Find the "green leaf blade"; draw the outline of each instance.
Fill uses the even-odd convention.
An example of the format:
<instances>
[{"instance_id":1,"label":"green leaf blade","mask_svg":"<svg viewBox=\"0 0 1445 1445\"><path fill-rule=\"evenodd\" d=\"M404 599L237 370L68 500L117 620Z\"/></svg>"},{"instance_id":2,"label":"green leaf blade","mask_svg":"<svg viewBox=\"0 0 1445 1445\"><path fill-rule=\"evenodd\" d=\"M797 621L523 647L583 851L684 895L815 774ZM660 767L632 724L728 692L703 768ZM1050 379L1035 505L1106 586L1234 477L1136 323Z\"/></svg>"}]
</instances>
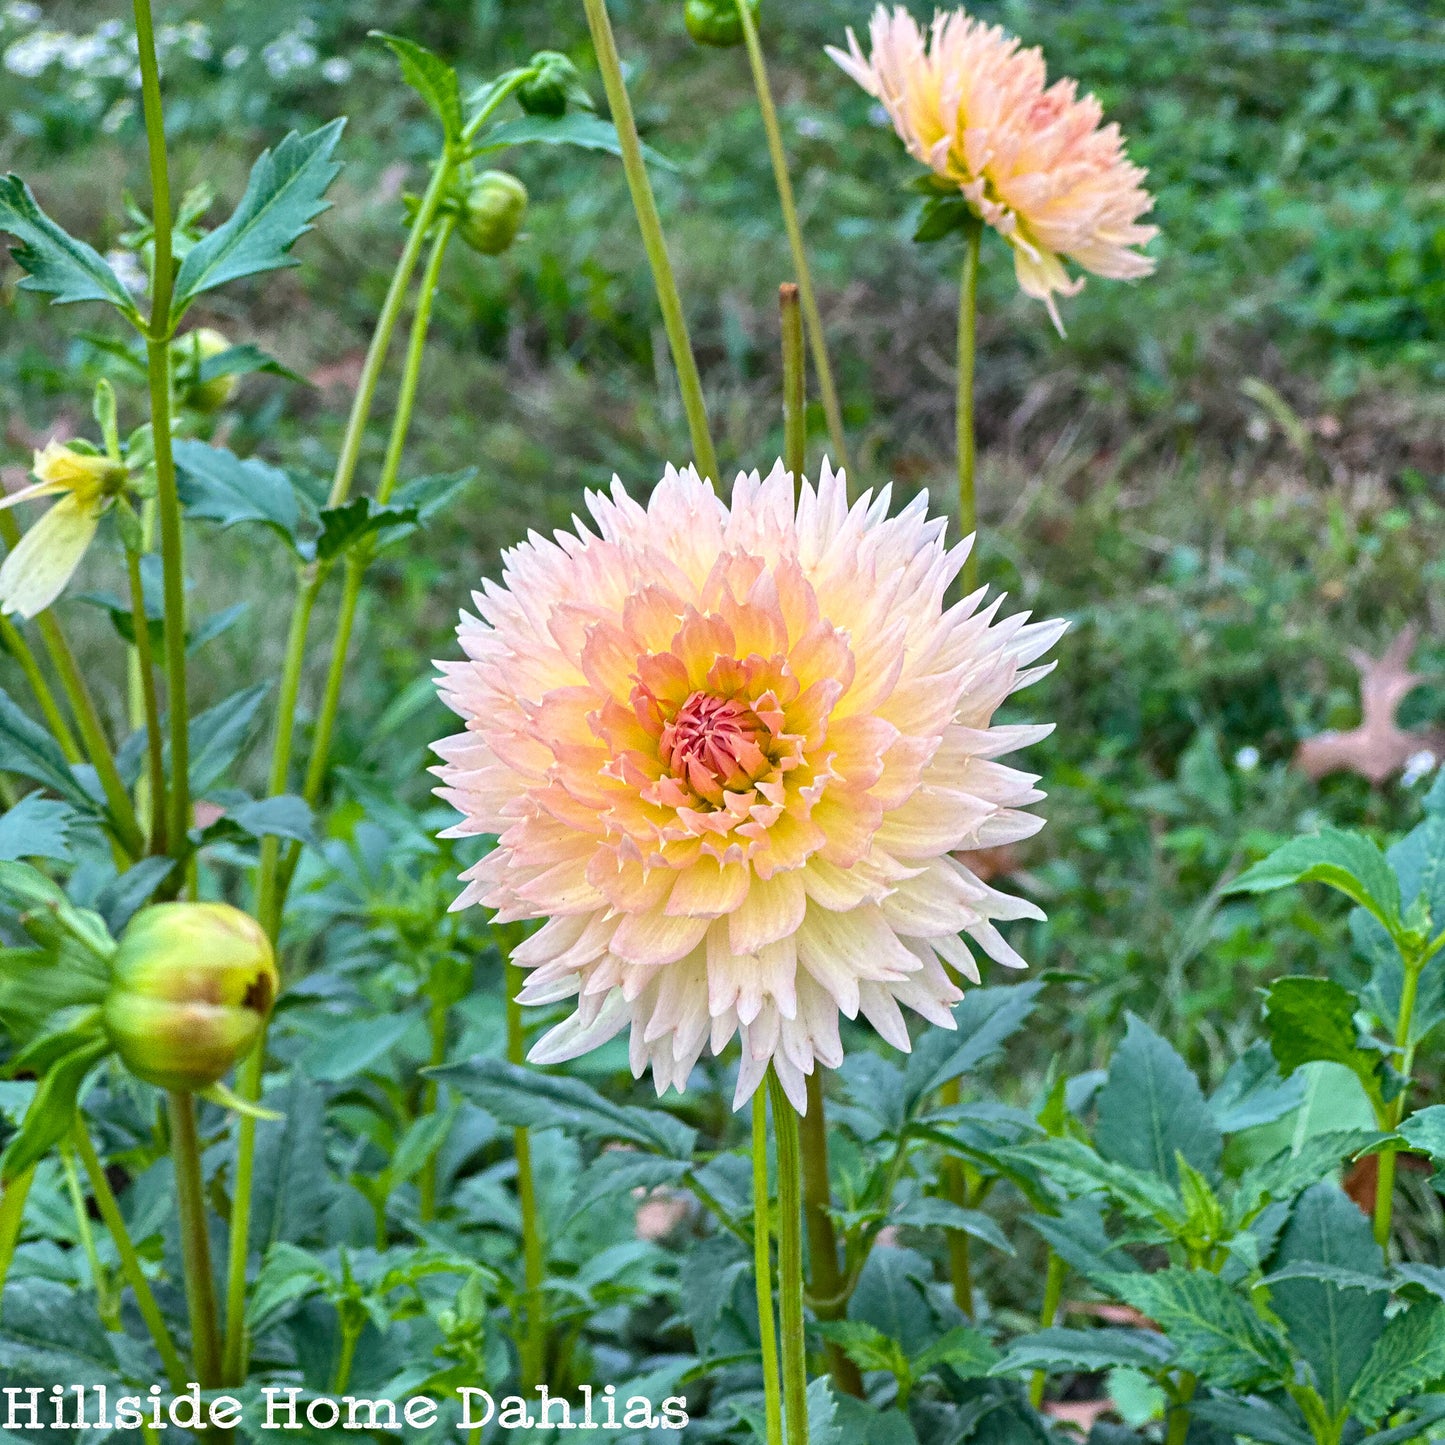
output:
<instances>
[{"instance_id":1,"label":"green leaf blade","mask_svg":"<svg viewBox=\"0 0 1445 1445\"><path fill-rule=\"evenodd\" d=\"M134 300L106 261L88 244L68 234L41 209L27 185L17 175L0 176L0 230L15 236L20 244L10 251L14 259L28 274L20 283L22 288L52 295L54 305L93 301L107 302L133 318L137 315Z\"/></svg>"}]
</instances>

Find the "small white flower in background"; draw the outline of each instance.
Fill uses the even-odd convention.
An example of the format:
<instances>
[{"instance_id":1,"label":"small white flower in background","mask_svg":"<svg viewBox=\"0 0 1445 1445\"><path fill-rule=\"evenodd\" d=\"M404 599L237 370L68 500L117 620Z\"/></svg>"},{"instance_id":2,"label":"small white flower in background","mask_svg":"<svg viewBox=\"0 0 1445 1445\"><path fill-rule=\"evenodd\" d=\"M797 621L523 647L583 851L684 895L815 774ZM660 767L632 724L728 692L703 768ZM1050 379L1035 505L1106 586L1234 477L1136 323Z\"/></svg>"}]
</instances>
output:
<instances>
[{"instance_id":1,"label":"small white flower in background","mask_svg":"<svg viewBox=\"0 0 1445 1445\"><path fill-rule=\"evenodd\" d=\"M66 35L66 43L58 57L65 68L72 71L86 71L107 55L110 49L108 41L96 34L81 35Z\"/></svg>"},{"instance_id":2,"label":"small white flower in background","mask_svg":"<svg viewBox=\"0 0 1445 1445\"><path fill-rule=\"evenodd\" d=\"M12 0L0 10L0 16L5 22L18 28L36 25L41 18L41 12L38 6L26 0Z\"/></svg>"},{"instance_id":3,"label":"small white flower in background","mask_svg":"<svg viewBox=\"0 0 1445 1445\"><path fill-rule=\"evenodd\" d=\"M113 250L106 253L105 259L124 287L133 295L143 295L147 289L149 282L147 274L135 253L127 250ZM125 102L128 111L129 103ZM107 114L106 121L111 118Z\"/></svg>"},{"instance_id":4,"label":"small white flower in background","mask_svg":"<svg viewBox=\"0 0 1445 1445\"><path fill-rule=\"evenodd\" d=\"M0 509L52 496L61 498L23 536L0 566L0 613L32 618L50 606L67 585L93 538L107 504L123 489L127 475L123 465L105 456L86 453L53 440L35 454L32 470L38 481L0 500Z\"/></svg>"},{"instance_id":5,"label":"small white flower in background","mask_svg":"<svg viewBox=\"0 0 1445 1445\"><path fill-rule=\"evenodd\" d=\"M62 57L72 37L65 32L37 31L9 45L4 52L3 62L6 69L12 73L26 79L36 78Z\"/></svg>"},{"instance_id":6,"label":"small white flower in background","mask_svg":"<svg viewBox=\"0 0 1445 1445\"><path fill-rule=\"evenodd\" d=\"M222 57L222 65L228 71L234 71L246 62L250 53L247 47L240 45L235 45L226 50Z\"/></svg>"},{"instance_id":7,"label":"small white flower in background","mask_svg":"<svg viewBox=\"0 0 1445 1445\"><path fill-rule=\"evenodd\" d=\"M343 57L332 57L323 62L320 68L320 73L323 79L332 84L343 84L349 80L353 72L352 62Z\"/></svg>"},{"instance_id":8,"label":"small white flower in background","mask_svg":"<svg viewBox=\"0 0 1445 1445\"><path fill-rule=\"evenodd\" d=\"M101 120L100 127L104 134L116 134L134 112L134 102L129 98L122 98L112 105ZM116 269L114 257L130 253L113 252L110 258L114 269ZM135 290L121 275L122 282L130 289ZM145 280L142 276L142 287Z\"/></svg>"},{"instance_id":9,"label":"small white flower in background","mask_svg":"<svg viewBox=\"0 0 1445 1445\"><path fill-rule=\"evenodd\" d=\"M1251 772L1258 768L1261 759L1260 752L1256 747L1246 745L1237 751L1234 758L1235 766L1242 772Z\"/></svg>"},{"instance_id":10,"label":"small white flower in background","mask_svg":"<svg viewBox=\"0 0 1445 1445\"><path fill-rule=\"evenodd\" d=\"M281 35L262 49L261 54L264 65L273 79L284 79L295 71L308 69L316 63L319 57L316 48L295 32Z\"/></svg>"},{"instance_id":11,"label":"small white flower in background","mask_svg":"<svg viewBox=\"0 0 1445 1445\"><path fill-rule=\"evenodd\" d=\"M1406 787L1412 787L1436 769L1438 761L1434 753L1427 749L1422 749L1408 758L1401 776L1401 784Z\"/></svg>"}]
</instances>

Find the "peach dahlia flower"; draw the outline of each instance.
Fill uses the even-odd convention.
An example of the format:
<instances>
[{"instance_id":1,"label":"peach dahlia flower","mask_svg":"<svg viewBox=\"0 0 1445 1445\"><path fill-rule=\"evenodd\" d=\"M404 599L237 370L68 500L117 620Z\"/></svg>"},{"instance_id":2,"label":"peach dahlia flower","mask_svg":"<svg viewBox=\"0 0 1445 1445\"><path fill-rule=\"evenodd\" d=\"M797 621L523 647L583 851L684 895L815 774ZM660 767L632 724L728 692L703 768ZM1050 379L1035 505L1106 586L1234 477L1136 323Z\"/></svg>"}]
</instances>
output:
<instances>
[{"instance_id":1,"label":"peach dahlia flower","mask_svg":"<svg viewBox=\"0 0 1445 1445\"><path fill-rule=\"evenodd\" d=\"M658 1092L683 1087L706 1044L719 1055L736 1032L743 1038L736 1105L750 1097L771 1062L797 1108L814 1063L841 1064L839 1014L864 1016L891 1045L910 1048L900 1003L944 1028L961 993L944 965L977 982L975 960L960 932L998 962L1022 967L995 921L1042 916L1033 905L984 885L954 853L1024 839L1043 823L1021 809L1040 798L1034 779L993 760L1047 734L1047 726L989 726L998 704L1048 669L1027 666L1052 646L1065 624L996 617L1002 598L983 608L981 591L950 607L943 599L973 540L948 550L922 495L890 518L888 489L848 507L843 476L828 469L794 501L793 479L780 462L768 478L739 476L729 508L693 470L668 470L644 508L621 488L587 497L596 529L530 539L505 555L502 585L487 580L458 630L466 661L442 663L441 694L467 727L439 744L441 793L464 815L447 835L497 834L497 846L468 871L455 908L482 902L503 920L548 919L513 955L530 973L520 999L532 1005L576 999L575 1012L541 1039L530 1056L543 1064L578 1056L630 1026L633 1073L651 1066Z\"/></svg>"},{"instance_id":2,"label":"peach dahlia flower","mask_svg":"<svg viewBox=\"0 0 1445 1445\"><path fill-rule=\"evenodd\" d=\"M1056 327L1062 329L1053 293L1075 294L1084 278L1070 279L1060 258L1065 256L1089 272L1108 278L1137 278L1153 272L1155 261L1130 249L1152 240L1158 228L1138 223L1153 203L1141 184L1146 173L1127 161L1118 125L1101 126L1102 108L1093 95L1077 98L1077 82L1065 78L1046 88L1046 65L1040 48L1021 50L1018 39L959 10L935 15L926 42L920 26L901 6L889 11L880 4L870 23L871 56L865 57L850 27L848 52L829 46L826 53L886 110L911 155L947 183L958 186L976 214L1003 236L1013 250L1018 283L1025 294L1045 302Z\"/></svg>"}]
</instances>

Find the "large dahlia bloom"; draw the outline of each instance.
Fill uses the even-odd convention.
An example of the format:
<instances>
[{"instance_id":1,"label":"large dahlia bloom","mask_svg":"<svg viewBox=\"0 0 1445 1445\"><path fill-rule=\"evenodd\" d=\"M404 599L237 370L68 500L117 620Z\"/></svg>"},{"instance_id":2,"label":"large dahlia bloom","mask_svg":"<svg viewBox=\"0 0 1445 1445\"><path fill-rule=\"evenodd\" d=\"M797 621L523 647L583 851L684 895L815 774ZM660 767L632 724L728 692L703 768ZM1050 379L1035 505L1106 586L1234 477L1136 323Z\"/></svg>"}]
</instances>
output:
<instances>
[{"instance_id":1,"label":"large dahlia bloom","mask_svg":"<svg viewBox=\"0 0 1445 1445\"><path fill-rule=\"evenodd\" d=\"M910 153L945 183L958 186L976 214L1003 236L1013 250L1018 283L1025 294L1045 302L1056 327L1062 329L1053 293L1075 294L1084 278L1070 279L1060 258L1067 257L1086 270L1109 278L1137 278L1152 272L1155 262L1131 249L1152 240L1158 228L1138 223L1153 203L1141 184L1146 173L1127 161L1118 125L1101 126L1102 108L1093 95L1077 98L1077 82L1065 78L1046 88L1046 65L1040 48L1021 50L1018 39L959 10L935 15L926 41L918 23L900 6L890 13L880 4L870 23L871 56L865 57L851 28L848 52L830 46L827 53L885 109Z\"/></svg>"},{"instance_id":2,"label":"large dahlia bloom","mask_svg":"<svg viewBox=\"0 0 1445 1445\"><path fill-rule=\"evenodd\" d=\"M948 970L978 981L969 939L999 963L1022 966L995 921L1041 915L1031 903L996 892L968 870L965 852L1026 838L1042 825L1022 808L1040 798L1034 779L993 760L1046 735L1046 726L989 726L998 704L1046 670L1027 666L1052 646L1064 625L998 617L979 592L950 607L943 600L972 540L949 550L922 496L890 518L888 489L848 506L843 477L828 469L794 501L793 480L780 463L766 480L740 475L729 508L694 471L668 470L644 508L615 481L610 496L588 495L596 529L531 538L505 555L502 585L486 581L458 630L466 661L442 663L441 693L467 727L439 744L441 794L464 815L448 835L497 834L497 846L468 871L456 908L482 902L503 920L548 919L512 956L530 972L521 1001L544 1005L575 997L575 1012L541 1039L530 1057L544 1064L578 1056L630 1026L633 1073L651 1066L658 1091L683 1086L707 1043L719 1055L736 1032L743 1037L736 1105L751 1096L771 1061L795 1106L805 1108L805 1074L842 1062L838 1015L862 1015L897 1049L910 1048L900 1003L944 1028L961 993Z\"/></svg>"}]
</instances>

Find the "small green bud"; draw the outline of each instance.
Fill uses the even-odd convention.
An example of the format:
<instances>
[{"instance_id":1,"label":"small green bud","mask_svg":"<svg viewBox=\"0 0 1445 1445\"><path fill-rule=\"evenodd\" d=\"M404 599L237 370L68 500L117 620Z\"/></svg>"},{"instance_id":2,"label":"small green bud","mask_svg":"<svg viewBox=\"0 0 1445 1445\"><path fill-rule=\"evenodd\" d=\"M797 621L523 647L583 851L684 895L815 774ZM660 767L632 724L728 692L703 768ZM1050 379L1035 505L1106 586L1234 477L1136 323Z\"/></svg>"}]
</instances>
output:
<instances>
[{"instance_id":1,"label":"small green bud","mask_svg":"<svg viewBox=\"0 0 1445 1445\"><path fill-rule=\"evenodd\" d=\"M231 343L222 333L210 328L200 327L181 335L172 344L175 367L177 397L181 405L202 413L212 413L224 406L235 392L238 378L232 374L201 380L201 369L206 361L230 349Z\"/></svg>"},{"instance_id":2,"label":"small green bud","mask_svg":"<svg viewBox=\"0 0 1445 1445\"><path fill-rule=\"evenodd\" d=\"M736 0L686 0L684 11L686 28L693 39L701 44L724 48L734 47L744 42L744 34ZM756 25L760 0L746 0L751 17Z\"/></svg>"},{"instance_id":3,"label":"small green bud","mask_svg":"<svg viewBox=\"0 0 1445 1445\"><path fill-rule=\"evenodd\" d=\"M502 254L512 245L520 229L528 201L527 189L517 178L505 172L490 170L482 173L471 183L465 199L459 232L463 240L476 251L488 255Z\"/></svg>"},{"instance_id":4,"label":"small green bud","mask_svg":"<svg viewBox=\"0 0 1445 1445\"><path fill-rule=\"evenodd\" d=\"M124 1064L135 1076L163 1088L196 1093L219 1081L255 1044L274 1001L279 981L270 942L258 923L243 912L225 904L180 902L151 905L137 914L123 932L111 965L111 984L103 1006L104 1028Z\"/></svg>"},{"instance_id":5,"label":"small green bud","mask_svg":"<svg viewBox=\"0 0 1445 1445\"><path fill-rule=\"evenodd\" d=\"M562 116L570 106L587 109L594 109L592 100L582 83L579 72L573 62L564 53L543 49L532 56L528 66L535 72L532 78L522 83L516 92L521 108L530 115Z\"/></svg>"}]
</instances>

